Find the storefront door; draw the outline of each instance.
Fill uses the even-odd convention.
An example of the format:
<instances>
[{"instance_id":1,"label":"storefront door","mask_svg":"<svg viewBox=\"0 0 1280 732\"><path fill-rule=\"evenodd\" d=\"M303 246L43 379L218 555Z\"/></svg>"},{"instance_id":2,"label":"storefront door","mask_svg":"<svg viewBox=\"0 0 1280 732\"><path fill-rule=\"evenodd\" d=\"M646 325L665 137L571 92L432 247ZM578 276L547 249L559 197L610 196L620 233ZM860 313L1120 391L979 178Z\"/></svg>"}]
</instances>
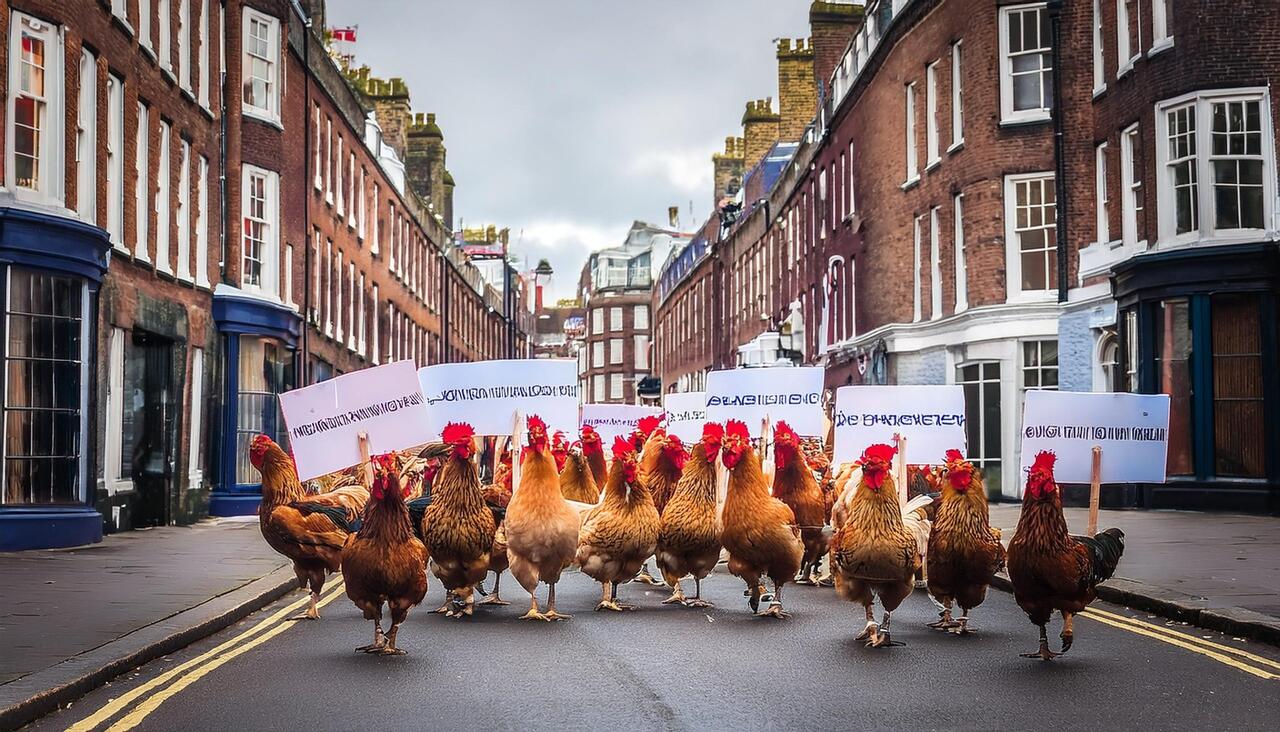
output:
<instances>
[{"instance_id":1,"label":"storefront door","mask_svg":"<svg viewBox=\"0 0 1280 732\"><path fill-rule=\"evenodd\" d=\"M171 521L170 500L173 492L175 431L177 413L173 366L174 341L142 331L135 331L126 376L133 417L126 429L126 434L133 433L130 469L137 495L135 527L167 525Z\"/></svg>"}]
</instances>

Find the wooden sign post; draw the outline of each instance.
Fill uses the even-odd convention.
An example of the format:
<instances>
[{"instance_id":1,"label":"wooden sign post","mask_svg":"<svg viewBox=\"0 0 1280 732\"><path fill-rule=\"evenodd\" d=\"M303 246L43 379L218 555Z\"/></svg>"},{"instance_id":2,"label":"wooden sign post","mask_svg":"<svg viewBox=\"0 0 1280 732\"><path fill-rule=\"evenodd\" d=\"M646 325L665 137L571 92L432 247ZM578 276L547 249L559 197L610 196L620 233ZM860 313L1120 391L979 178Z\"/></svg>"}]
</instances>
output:
<instances>
[{"instance_id":1,"label":"wooden sign post","mask_svg":"<svg viewBox=\"0 0 1280 732\"><path fill-rule=\"evenodd\" d=\"M1092 458L1090 492L1088 522L1086 536L1096 535L1099 516L1102 450L1102 446L1093 446L1092 451Z\"/></svg>"},{"instance_id":2,"label":"wooden sign post","mask_svg":"<svg viewBox=\"0 0 1280 732\"><path fill-rule=\"evenodd\" d=\"M762 420L760 438L761 442L759 452L762 472L771 482L775 471L774 463L771 457L772 453L771 436L771 419L766 415Z\"/></svg>"},{"instance_id":3,"label":"wooden sign post","mask_svg":"<svg viewBox=\"0 0 1280 732\"><path fill-rule=\"evenodd\" d=\"M900 435L895 435L895 439L897 451L896 454L898 461L895 472L895 480L898 485L898 494L900 506L906 506L908 499L907 470L907 437Z\"/></svg>"},{"instance_id":4,"label":"wooden sign post","mask_svg":"<svg viewBox=\"0 0 1280 732\"><path fill-rule=\"evenodd\" d=\"M511 471L512 475L512 492L514 493L519 487L521 472L520 449L521 451L521 434L523 430L523 417L521 411L517 409L514 413L510 446L512 461Z\"/></svg>"},{"instance_id":5,"label":"wooden sign post","mask_svg":"<svg viewBox=\"0 0 1280 732\"><path fill-rule=\"evenodd\" d=\"M357 436L363 474L366 489L372 489L372 486L374 474L371 459L371 454L368 435L366 432L360 431Z\"/></svg>"}]
</instances>

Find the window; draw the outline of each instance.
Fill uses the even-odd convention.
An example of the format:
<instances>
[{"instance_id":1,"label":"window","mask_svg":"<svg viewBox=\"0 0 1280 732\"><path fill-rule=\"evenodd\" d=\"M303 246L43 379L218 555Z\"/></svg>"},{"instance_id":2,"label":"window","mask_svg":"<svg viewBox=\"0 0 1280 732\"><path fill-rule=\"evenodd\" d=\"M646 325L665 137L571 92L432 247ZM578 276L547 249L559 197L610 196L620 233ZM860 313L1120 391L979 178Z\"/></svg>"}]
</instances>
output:
<instances>
[{"instance_id":1,"label":"window","mask_svg":"<svg viewBox=\"0 0 1280 732\"><path fill-rule=\"evenodd\" d=\"M1172 228L1174 236L1198 230L1197 211L1198 203L1196 153L1196 120L1195 105L1191 104L1169 110L1165 114L1166 129L1165 136L1168 142L1166 168L1167 184L1173 204Z\"/></svg>"},{"instance_id":2,"label":"window","mask_svg":"<svg viewBox=\"0 0 1280 732\"><path fill-rule=\"evenodd\" d=\"M609 361L610 365L622 364L623 360L623 339L619 338L614 338L609 340Z\"/></svg>"},{"instance_id":3,"label":"window","mask_svg":"<svg viewBox=\"0 0 1280 732\"><path fill-rule=\"evenodd\" d=\"M321 153L321 111L318 102L314 108L314 125L312 144L314 148L313 163L313 184L316 190L323 190L322 164Z\"/></svg>"},{"instance_id":4,"label":"window","mask_svg":"<svg viewBox=\"0 0 1280 732\"><path fill-rule=\"evenodd\" d=\"M955 284L955 305L954 312L958 313L968 308L967 295L967 272L965 254L965 241L963 219L963 194L957 194L954 198L954 228Z\"/></svg>"},{"instance_id":5,"label":"window","mask_svg":"<svg viewBox=\"0 0 1280 732\"><path fill-rule=\"evenodd\" d=\"M930 313L931 319L939 319L942 314L942 276L940 242L940 207L933 207L930 213L930 261L931 309Z\"/></svg>"},{"instance_id":6,"label":"window","mask_svg":"<svg viewBox=\"0 0 1280 732\"><path fill-rule=\"evenodd\" d=\"M846 169L847 175L846 185L848 213L851 215L856 211L856 205L854 189L854 144L851 140L849 144L848 156L849 164Z\"/></svg>"},{"instance_id":7,"label":"window","mask_svg":"<svg viewBox=\"0 0 1280 732\"><path fill-rule=\"evenodd\" d=\"M278 77L279 57L279 20L249 9L245 9L244 16L243 107L246 114L263 117L276 122L280 122Z\"/></svg>"},{"instance_id":8,"label":"window","mask_svg":"<svg viewBox=\"0 0 1280 732\"><path fill-rule=\"evenodd\" d=\"M6 116L10 155L6 156L6 178L19 197L63 201L63 173L61 161L63 120L61 109L63 77L61 69L62 49L61 36L56 27L14 11L11 17L8 112Z\"/></svg>"},{"instance_id":9,"label":"window","mask_svg":"<svg viewBox=\"0 0 1280 732\"><path fill-rule=\"evenodd\" d=\"M340 344L344 338L343 301L343 265L344 255L340 248L336 253L336 262L331 274L331 287L334 291L335 305L334 304L335 338Z\"/></svg>"},{"instance_id":10,"label":"window","mask_svg":"<svg viewBox=\"0 0 1280 732\"><path fill-rule=\"evenodd\" d=\"M208 159L201 154L199 161L197 193L196 232L195 236L196 244L196 284L203 287L209 287L208 270L208 209L209 205L208 184Z\"/></svg>"},{"instance_id":11,"label":"window","mask_svg":"<svg viewBox=\"0 0 1280 732\"><path fill-rule=\"evenodd\" d=\"M342 135L338 135L337 141L335 165L336 169L336 186L337 192L336 209L340 219L344 212L345 197L344 188L344 178L342 162L344 158L344 139Z\"/></svg>"},{"instance_id":12,"label":"window","mask_svg":"<svg viewBox=\"0 0 1280 732\"><path fill-rule=\"evenodd\" d=\"M149 162L148 158L149 144L149 131L148 108L145 103L139 102L137 108L137 123L135 153L135 173L136 177L135 194L135 222L136 236L134 255L139 262L149 262L149 227L150 207Z\"/></svg>"},{"instance_id":13,"label":"window","mask_svg":"<svg viewBox=\"0 0 1280 732\"><path fill-rule=\"evenodd\" d=\"M356 190L356 179L355 156L354 152L349 152L348 157L348 164L346 180L347 186L348 219L347 222L349 228L354 228L356 221L356 212L358 205Z\"/></svg>"},{"instance_id":14,"label":"window","mask_svg":"<svg viewBox=\"0 0 1280 732\"><path fill-rule=\"evenodd\" d=\"M1115 392L1122 391L1119 339L1115 331L1111 329L1103 330L1099 338L1097 350L1097 357L1098 369L1095 376L1094 391L1105 392Z\"/></svg>"},{"instance_id":15,"label":"window","mask_svg":"<svg viewBox=\"0 0 1280 732\"><path fill-rule=\"evenodd\" d=\"M142 47L148 51L152 50L153 42L152 38L151 25L152 9L151 0L138 0L139 26L139 37ZM206 0L207 3L213 0Z\"/></svg>"},{"instance_id":16,"label":"window","mask_svg":"<svg viewBox=\"0 0 1280 732\"><path fill-rule=\"evenodd\" d=\"M1093 0L1092 17L1092 60L1093 82L1093 94L1097 95L1106 89L1104 63L1104 41L1102 7L1103 0Z\"/></svg>"},{"instance_id":17,"label":"window","mask_svg":"<svg viewBox=\"0 0 1280 732\"><path fill-rule=\"evenodd\" d=\"M377 255L380 250L380 220L377 214L378 204L380 196L380 185L375 181L372 186L372 204L371 208L374 212L372 223L372 239L370 245L370 250L372 254Z\"/></svg>"},{"instance_id":18,"label":"window","mask_svg":"<svg viewBox=\"0 0 1280 732\"><path fill-rule=\"evenodd\" d=\"M952 115L951 126L952 150L964 143L963 81L962 70L962 43L958 41L951 46Z\"/></svg>"},{"instance_id":19,"label":"window","mask_svg":"<svg viewBox=\"0 0 1280 732\"><path fill-rule=\"evenodd\" d=\"M1143 209L1141 168L1137 156L1137 151L1140 146L1139 128L1136 124L1121 132L1122 233L1124 245L1133 245L1139 241L1139 219Z\"/></svg>"},{"instance_id":20,"label":"window","mask_svg":"<svg viewBox=\"0 0 1280 732\"><path fill-rule=\"evenodd\" d=\"M1263 129L1270 135L1270 126L1263 128L1261 104L1258 100L1217 101L1211 104L1212 130L1211 134L1210 165L1214 182L1214 224L1216 229L1261 229L1265 227L1264 205L1264 169L1266 165L1263 150Z\"/></svg>"},{"instance_id":21,"label":"window","mask_svg":"<svg viewBox=\"0 0 1280 732\"><path fill-rule=\"evenodd\" d=\"M156 242L156 267L159 272L172 273L169 250L170 240L170 183L171 171L170 148L171 144L170 135L171 129L169 123L163 120L160 124L160 154L158 170L158 189L155 208L157 217Z\"/></svg>"},{"instance_id":22,"label":"window","mask_svg":"<svg viewBox=\"0 0 1280 732\"><path fill-rule=\"evenodd\" d=\"M1156 313L1154 360L1158 392L1170 395L1170 410L1167 470L1171 475L1189 475L1195 472L1193 451L1192 326L1190 301L1185 299L1162 300Z\"/></svg>"},{"instance_id":23,"label":"window","mask_svg":"<svg viewBox=\"0 0 1280 732\"><path fill-rule=\"evenodd\" d=\"M97 207L97 187L96 170L97 148L97 58L89 51L83 48L79 68L80 90L77 111L76 157L77 167L77 213L83 221L96 225Z\"/></svg>"},{"instance_id":24,"label":"window","mask_svg":"<svg viewBox=\"0 0 1280 732\"><path fill-rule=\"evenodd\" d=\"M1049 18L1045 6L1041 4L1000 8L1001 88L1002 122L1048 120L1052 97L1052 62Z\"/></svg>"},{"instance_id":25,"label":"window","mask_svg":"<svg viewBox=\"0 0 1280 732\"><path fill-rule=\"evenodd\" d=\"M604 332L604 308L595 308L592 312L592 326L590 332L593 335L597 335Z\"/></svg>"},{"instance_id":26,"label":"window","mask_svg":"<svg viewBox=\"0 0 1280 732\"><path fill-rule=\"evenodd\" d=\"M913 311L912 321L918 321L922 320L922 295L921 291L922 283L921 263L922 249L922 226L923 216L918 216L913 219Z\"/></svg>"},{"instance_id":27,"label":"window","mask_svg":"<svg viewBox=\"0 0 1280 732\"><path fill-rule=\"evenodd\" d=\"M940 161L939 140L937 70L938 61L927 66L926 73L926 139L927 165L932 166Z\"/></svg>"},{"instance_id":28,"label":"window","mask_svg":"<svg viewBox=\"0 0 1280 732\"><path fill-rule=\"evenodd\" d=\"M274 297L277 292L277 259L279 248L278 174L245 164L243 178L242 204L243 229L241 286Z\"/></svg>"},{"instance_id":29,"label":"window","mask_svg":"<svg viewBox=\"0 0 1280 732\"><path fill-rule=\"evenodd\" d=\"M288 432L279 407L278 394L292 389L292 353L273 340L243 334L239 339L239 392L237 398L236 448L235 482L239 484L258 484L261 479L260 473L248 462L249 444L257 434L265 434L274 439L283 449L288 450Z\"/></svg>"},{"instance_id":30,"label":"window","mask_svg":"<svg viewBox=\"0 0 1280 732\"><path fill-rule=\"evenodd\" d=\"M81 279L39 273L12 266L6 271L5 330L7 345L5 355L3 504L62 504L84 502L80 455L83 442L82 391L87 378L85 356L89 350L86 287Z\"/></svg>"},{"instance_id":31,"label":"window","mask_svg":"<svg viewBox=\"0 0 1280 732\"><path fill-rule=\"evenodd\" d=\"M604 366L605 344L603 340L592 342L592 368L599 368Z\"/></svg>"},{"instance_id":32,"label":"window","mask_svg":"<svg viewBox=\"0 0 1280 732\"><path fill-rule=\"evenodd\" d=\"M1117 78L1122 76L1133 68L1133 64L1141 55L1141 33L1140 10L1137 0L1117 0Z\"/></svg>"},{"instance_id":33,"label":"window","mask_svg":"<svg viewBox=\"0 0 1280 732\"><path fill-rule=\"evenodd\" d=\"M1107 142L1102 142L1095 147L1095 204L1096 226L1096 242L1101 243L1106 243L1110 241L1109 225L1109 205L1107 178Z\"/></svg>"},{"instance_id":34,"label":"window","mask_svg":"<svg viewBox=\"0 0 1280 732\"><path fill-rule=\"evenodd\" d=\"M358 304L356 315L358 324L357 329L357 345L359 353L363 356L367 351L366 293L365 284L365 275L362 271L359 275Z\"/></svg>"},{"instance_id":35,"label":"window","mask_svg":"<svg viewBox=\"0 0 1280 732\"><path fill-rule=\"evenodd\" d=\"M124 249L123 236L123 228L124 130L124 80L111 73L108 78L107 144L106 148L107 160L106 176L107 194L107 230L113 243L117 248Z\"/></svg>"},{"instance_id":36,"label":"window","mask_svg":"<svg viewBox=\"0 0 1280 732\"><path fill-rule=\"evenodd\" d=\"M633 327L637 330L646 330L650 328L649 317L649 307L646 305L637 305L634 309L634 320Z\"/></svg>"},{"instance_id":37,"label":"window","mask_svg":"<svg viewBox=\"0 0 1280 732\"><path fill-rule=\"evenodd\" d=\"M209 51L210 39L209 29L210 23L210 6L215 0L200 0L199 51L198 74L199 91L198 95L199 103L207 109L210 103L209 87L211 56Z\"/></svg>"},{"instance_id":38,"label":"window","mask_svg":"<svg viewBox=\"0 0 1280 732\"><path fill-rule=\"evenodd\" d=\"M619 400L623 398L623 375L620 373L614 373L609 375L609 381L610 389L609 398L612 400Z\"/></svg>"},{"instance_id":39,"label":"window","mask_svg":"<svg viewBox=\"0 0 1280 732\"><path fill-rule=\"evenodd\" d=\"M595 403L602 403L606 400L605 387L605 376L602 374L597 374L592 378L593 399Z\"/></svg>"},{"instance_id":40,"label":"window","mask_svg":"<svg viewBox=\"0 0 1280 732\"><path fill-rule=\"evenodd\" d=\"M179 55L178 66L179 71L178 75L180 87L188 92L192 91L191 59L190 0L179 0L178 21L178 51Z\"/></svg>"},{"instance_id":41,"label":"window","mask_svg":"<svg viewBox=\"0 0 1280 732\"><path fill-rule=\"evenodd\" d=\"M1053 176L1048 173L1006 177L1006 259L1008 296L1015 299L1020 293L1045 292L1057 287L1056 217L1056 196Z\"/></svg>"},{"instance_id":42,"label":"window","mask_svg":"<svg viewBox=\"0 0 1280 732\"><path fill-rule=\"evenodd\" d=\"M1267 461L1263 345L1262 338L1263 328L1261 298L1255 294L1216 294L1211 297L1211 322L1213 389L1212 399L1214 444L1214 473L1219 476L1246 478L1265 478Z\"/></svg>"},{"instance_id":43,"label":"window","mask_svg":"<svg viewBox=\"0 0 1280 732\"><path fill-rule=\"evenodd\" d=\"M634 335L634 364L636 369L647 369L650 367L649 354L649 344L650 338L646 335Z\"/></svg>"},{"instance_id":44,"label":"window","mask_svg":"<svg viewBox=\"0 0 1280 732\"><path fill-rule=\"evenodd\" d=\"M357 235L359 240L363 241L366 233L366 177L365 168L362 166L359 170L359 182L358 201L356 214L357 220Z\"/></svg>"},{"instance_id":45,"label":"window","mask_svg":"<svg viewBox=\"0 0 1280 732\"><path fill-rule=\"evenodd\" d=\"M159 63L162 69L171 70L172 66L172 57L170 41L170 34L171 30L170 23L172 17L170 0L157 0L157 8L159 39L158 46Z\"/></svg>"},{"instance_id":46,"label":"window","mask_svg":"<svg viewBox=\"0 0 1280 732\"><path fill-rule=\"evenodd\" d=\"M202 451L203 411L205 397L204 382L204 349L196 347L192 349L191 366L191 380L190 429L188 456L188 470L189 480L193 486L201 482L203 475Z\"/></svg>"},{"instance_id":47,"label":"window","mask_svg":"<svg viewBox=\"0 0 1280 732\"><path fill-rule=\"evenodd\" d=\"M1030 341L1022 343L1022 386L1024 390L1035 389L1057 390L1058 386L1058 343L1052 339L1042 341Z\"/></svg>"},{"instance_id":48,"label":"window","mask_svg":"<svg viewBox=\"0 0 1280 732\"><path fill-rule=\"evenodd\" d=\"M1168 47L1173 44L1173 37L1169 26L1169 22L1173 16L1172 8L1173 0L1152 0L1151 4L1152 8L1153 42L1151 49L1154 52Z\"/></svg>"},{"instance_id":49,"label":"window","mask_svg":"<svg viewBox=\"0 0 1280 732\"><path fill-rule=\"evenodd\" d=\"M612 307L610 310L610 331L620 331L623 327L623 308L619 307Z\"/></svg>"},{"instance_id":50,"label":"window","mask_svg":"<svg viewBox=\"0 0 1280 732\"><path fill-rule=\"evenodd\" d=\"M131 481L122 481L122 452L123 420L125 399L124 382L124 369L125 329L112 327L110 331L108 355L106 427L104 438L103 471L103 483L109 493L131 488Z\"/></svg>"},{"instance_id":51,"label":"window","mask_svg":"<svg viewBox=\"0 0 1280 732\"><path fill-rule=\"evenodd\" d=\"M905 85L905 142L906 182L909 183L917 179L919 175L915 134L916 134L915 121L915 83Z\"/></svg>"},{"instance_id":52,"label":"window","mask_svg":"<svg viewBox=\"0 0 1280 732\"><path fill-rule=\"evenodd\" d=\"M379 288L376 283L372 285L372 299L373 307L371 312L372 328L371 338L372 342L372 360L375 365L380 363L380 317L378 312L379 294Z\"/></svg>"},{"instance_id":53,"label":"window","mask_svg":"<svg viewBox=\"0 0 1280 732\"><path fill-rule=\"evenodd\" d=\"M190 202L190 146L186 140L182 140L180 162L177 214L178 243L177 262L177 275L179 279L190 281L191 277L190 259L191 247L190 215L191 211Z\"/></svg>"},{"instance_id":54,"label":"window","mask_svg":"<svg viewBox=\"0 0 1280 732\"><path fill-rule=\"evenodd\" d=\"M293 277L293 244L286 244L284 248L284 255L281 298L284 303L290 305L294 304L293 289L294 282Z\"/></svg>"},{"instance_id":55,"label":"window","mask_svg":"<svg viewBox=\"0 0 1280 732\"><path fill-rule=\"evenodd\" d=\"M963 389L965 396L967 457L983 471L983 481L989 496L1000 495L1001 491L1001 369L999 361L964 364L957 368L956 381Z\"/></svg>"},{"instance_id":56,"label":"window","mask_svg":"<svg viewBox=\"0 0 1280 732\"><path fill-rule=\"evenodd\" d=\"M347 307L346 318L347 327L347 345L350 350L357 350L357 327L355 319L356 310L355 305L357 297L355 263L348 261Z\"/></svg>"},{"instance_id":57,"label":"window","mask_svg":"<svg viewBox=\"0 0 1280 732\"><path fill-rule=\"evenodd\" d=\"M324 300L325 322L325 336L332 336L334 323L333 298L333 241L327 238L323 270L324 274ZM321 277L321 268L318 261L316 268L318 284Z\"/></svg>"}]
</instances>

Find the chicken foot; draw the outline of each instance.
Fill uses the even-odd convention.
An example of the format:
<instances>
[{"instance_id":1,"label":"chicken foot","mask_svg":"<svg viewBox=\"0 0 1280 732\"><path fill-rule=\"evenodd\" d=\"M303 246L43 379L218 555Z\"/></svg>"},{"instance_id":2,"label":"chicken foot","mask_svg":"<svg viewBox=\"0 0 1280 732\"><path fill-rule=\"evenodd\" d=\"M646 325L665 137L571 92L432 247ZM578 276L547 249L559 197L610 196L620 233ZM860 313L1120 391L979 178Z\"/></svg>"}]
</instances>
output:
<instances>
[{"instance_id":1,"label":"chicken foot","mask_svg":"<svg viewBox=\"0 0 1280 732\"><path fill-rule=\"evenodd\" d=\"M905 642L895 641L891 641L890 628L890 611L886 610L883 616L882 623L867 644L868 647L877 648L897 646L905 646Z\"/></svg>"},{"instance_id":2,"label":"chicken foot","mask_svg":"<svg viewBox=\"0 0 1280 732\"><path fill-rule=\"evenodd\" d=\"M382 629L380 620L375 620L374 639L373 643L356 648L355 652L371 653L376 652L380 652L384 646L386 641Z\"/></svg>"},{"instance_id":3,"label":"chicken foot","mask_svg":"<svg viewBox=\"0 0 1280 732\"><path fill-rule=\"evenodd\" d=\"M669 580L672 589L672 593L670 597L662 601L662 604L687 604L687 599L680 584L679 578L673 581Z\"/></svg>"},{"instance_id":4,"label":"chicken foot","mask_svg":"<svg viewBox=\"0 0 1280 732\"><path fill-rule=\"evenodd\" d=\"M637 576L631 581L635 582L639 582L651 585L651 586L660 587L666 586L666 583L660 579L654 577L649 570L649 562L646 560Z\"/></svg>"},{"instance_id":5,"label":"chicken foot","mask_svg":"<svg viewBox=\"0 0 1280 732\"><path fill-rule=\"evenodd\" d=\"M956 622L957 627L948 629L948 632L958 635L969 635L977 633L977 629L969 627L968 622L968 609L962 608L963 615Z\"/></svg>"},{"instance_id":6,"label":"chicken foot","mask_svg":"<svg viewBox=\"0 0 1280 732\"><path fill-rule=\"evenodd\" d=\"M1046 623L1039 624L1040 634L1040 646L1038 652L1020 654L1020 657L1027 658L1038 658L1047 661L1062 654L1050 651L1048 644ZM1064 634L1066 632L1064 626Z\"/></svg>"},{"instance_id":7,"label":"chicken foot","mask_svg":"<svg viewBox=\"0 0 1280 732\"><path fill-rule=\"evenodd\" d=\"M509 605L510 603L501 599L499 592L501 573L497 573L492 593L485 594L481 585L480 593L487 596L477 604L492 605Z\"/></svg>"},{"instance_id":8,"label":"chicken foot","mask_svg":"<svg viewBox=\"0 0 1280 732\"><path fill-rule=\"evenodd\" d=\"M617 612L621 612L636 609L633 605L620 603L617 599L618 582L611 583L602 583L602 601L597 605L596 610L606 609Z\"/></svg>"},{"instance_id":9,"label":"chicken foot","mask_svg":"<svg viewBox=\"0 0 1280 732\"><path fill-rule=\"evenodd\" d=\"M1060 636L1062 643L1060 655L1064 654L1069 650L1073 643L1073 623L1074 613L1064 612L1062 613L1064 622L1063 630Z\"/></svg>"},{"instance_id":10,"label":"chicken foot","mask_svg":"<svg viewBox=\"0 0 1280 732\"><path fill-rule=\"evenodd\" d=\"M939 613L939 620L931 623L926 623L927 627L937 630L948 630L958 627L959 623L952 618L952 601L948 600L943 604L942 609Z\"/></svg>"},{"instance_id":11,"label":"chicken foot","mask_svg":"<svg viewBox=\"0 0 1280 732\"><path fill-rule=\"evenodd\" d=\"M863 630L854 640L867 641L878 633L878 626L875 621L873 607L870 603L864 606L866 617L866 625Z\"/></svg>"},{"instance_id":12,"label":"chicken foot","mask_svg":"<svg viewBox=\"0 0 1280 732\"><path fill-rule=\"evenodd\" d=\"M790 614L783 609L781 598L781 587L783 583L775 581L774 588L773 599L769 606L764 612L759 614L763 617L772 617L782 619L789 618Z\"/></svg>"},{"instance_id":13,"label":"chicken foot","mask_svg":"<svg viewBox=\"0 0 1280 732\"><path fill-rule=\"evenodd\" d=\"M383 655L407 655L407 652L396 647L395 640L401 623L393 623L386 636L386 643L381 649L374 651Z\"/></svg>"},{"instance_id":14,"label":"chicken foot","mask_svg":"<svg viewBox=\"0 0 1280 732\"><path fill-rule=\"evenodd\" d=\"M546 616L539 612L538 602L534 593L530 591L530 609L518 619L525 620L547 620Z\"/></svg>"},{"instance_id":15,"label":"chicken foot","mask_svg":"<svg viewBox=\"0 0 1280 732\"><path fill-rule=\"evenodd\" d=\"M556 583L549 583L549 588L548 607L547 612L543 614L543 619L549 621L566 620L571 618L571 615L558 613L555 608L555 603Z\"/></svg>"},{"instance_id":16,"label":"chicken foot","mask_svg":"<svg viewBox=\"0 0 1280 732\"><path fill-rule=\"evenodd\" d=\"M714 607L713 603L701 598L700 578L695 577L695 596L690 599L686 599L683 604L688 607L695 608L703 608Z\"/></svg>"}]
</instances>

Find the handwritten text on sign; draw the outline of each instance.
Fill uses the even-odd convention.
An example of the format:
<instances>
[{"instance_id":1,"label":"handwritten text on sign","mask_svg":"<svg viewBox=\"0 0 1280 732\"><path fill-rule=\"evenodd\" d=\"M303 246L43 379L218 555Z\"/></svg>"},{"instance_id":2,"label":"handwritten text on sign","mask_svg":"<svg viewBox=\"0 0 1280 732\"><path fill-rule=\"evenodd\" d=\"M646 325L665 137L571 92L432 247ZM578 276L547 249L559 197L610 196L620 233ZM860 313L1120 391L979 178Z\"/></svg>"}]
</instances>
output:
<instances>
[{"instance_id":1,"label":"handwritten text on sign","mask_svg":"<svg viewBox=\"0 0 1280 732\"><path fill-rule=\"evenodd\" d=\"M582 424L591 426L599 433L606 448L611 447L616 436L628 436L637 428L639 421L644 417L662 414L662 409L658 408L629 405L616 405L586 404L582 407Z\"/></svg>"},{"instance_id":2,"label":"handwritten text on sign","mask_svg":"<svg viewBox=\"0 0 1280 732\"><path fill-rule=\"evenodd\" d=\"M674 435L687 443L695 442L701 439L706 418L706 392L687 392L685 393L669 393L664 396L664 405L667 417L667 432Z\"/></svg>"},{"instance_id":3,"label":"handwritten text on sign","mask_svg":"<svg viewBox=\"0 0 1280 732\"><path fill-rule=\"evenodd\" d=\"M926 385L896 386L847 386L839 388L836 395L834 460L838 463L852 462L858 459L867 446L878 443L894 444L894 435L900 435L907 439L907 460L909 464L930 465L943 464L946 450L957 449L964 453L966 445L964 392L962 386Z\"/></svg>"},{"instance_id":4,"label":"handwritten text on sign","mask_svg":"<svg viewBox=\"0 0 1280 732\"><path fill-rule=\"evenodd\" d=\"M551 429L573 434L578 427L578 405L576 363L571 360L529 359L443 364L419 369L418 375L428 406L429 432L436 440L448 422L467 422L480 435L508 435L512 434L514 413L518 410L524 418L538 414Z\"/></svg>"},{"instance_id":5,"label":"handwritten text on sign","mask_svg":"<svg viewBox=\"0 0 1280 732\"><path fill-rule=\"evenodd\" d=\"M1050 391L1027 391L1023 415L1021 462L1024 474L1039 451L1048 450L1056 452L1055 478L1060 483L1087 483L1091 481L1092 447L1102 447L1101 483L1123 483L1130 482L1161 483L1165 481L1169 422L1169 397L1163 394L1085 393Z\"/></svg>"},{"instance_id":6,"label":"handwritten text on sign","mask_svg":"<svg viewBox=\"0 0 1280 732\"><path fill-rule=\"evenodd\" d=\"M711 372L707 378L706 419L723 423L730 418L746 422L752 437L759 437L763 419L768 416L773 424L783 420L801 436L823 436L824 424L821 397L824 386L824 369L820 367L773 367L769 368L748 368Z\"/></svg>"},{"instance_id":7,"label":"handwritten text on sign","mask_svg":"<svg viewBox=\"0 0 1280 732\"><path fill-rule=\"evenodd\" d=\"M357 434L368 433L371 451L382 453L414 447L430 441L432 437L427 431L426 408L412 361L402 361L374 368L363 369L323 382L281 394L280 401L300 479L307 480L350 467L361 462Z\"/></svg>"}]
</instances>

